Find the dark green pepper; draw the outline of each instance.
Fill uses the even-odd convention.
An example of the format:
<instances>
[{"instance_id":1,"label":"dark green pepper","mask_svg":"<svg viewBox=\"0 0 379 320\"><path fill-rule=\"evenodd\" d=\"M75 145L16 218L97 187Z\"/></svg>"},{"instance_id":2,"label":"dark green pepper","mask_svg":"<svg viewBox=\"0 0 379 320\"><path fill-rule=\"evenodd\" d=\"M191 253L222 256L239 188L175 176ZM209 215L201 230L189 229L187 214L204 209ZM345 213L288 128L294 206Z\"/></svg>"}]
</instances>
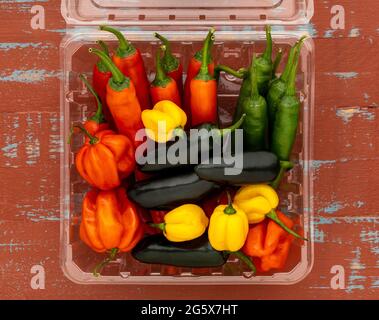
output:
<instances>
[{"instance_id":1,"label":"dark green pepper","mask_svg":"<svg viewBox=\"0 0 379 320\"><path fill-rule=\"evenodd\" d=\"M182 173L178 173L174 171L170 175L158 176L151 179L138 182L129 188L128 193L129 197L140 206L148 209L167 210L175 208L180 205L188 203L193 203L199 201L209 193L219 187L215 183L203 180L195 173L192 171Z\"/></svg>"},{"instance_id":2,"label":"dark green pepper","mask_svg":"<svg viewBox=\"0 0 379 320\"><path fill-rule=\"evenodd\" d=\"M216 159L214 158L212 162L208 164L201 164L195 167L195 171L199 177L205 180L213 181L221 184L240 185L269 182L275 179L279 171L279 162L277 156L272 153L264 151L257 152L247 152L243 154L242 168L239 164L230 165L230 161L224 161L224 159ZM224 169L234 167L240 171L238 174L226 174L226 170Z\"/></svg>"},{"instance_id":3,"label":"dark green pepper","mask_svg":"<svg viewBox=\"0 0 379 320\"><path fill-rule=\"evenodd\" d=\"M201 162L201 154L209 155L209 157L212 157L213 146L211 132L213 130L222 137L228 132L232 132L243 124L245 115L242 115L238 122L227 128L219 129L216 125L207 123L199 125L195 129L202 130L198 140L191 139L188 134L185 140L180 138L173 142L167 142L166 144L156 143L156 147L152 150L148 150L147 154L144 156L146 163L140 166L140 170L145 173L152 172L159 172L171 169L180 169L193 167ZM185 159L181 159L175 164L170 163L167 154L167 152L174 143L186 143L184 147L187 151L187 156ZM197 161L191 161L190 154L195 147L198 152ZM205 145L201 142L206 140L210 141Z\"/></svg>"},{"instance_id":4,"label":"dark green pepper","mask_svg":"<svg viewBox=\"0 0 379 320\"><path fill-rule=\"evenodd\" d=\"M206 234L196 239L184 242L170 242L161 234L149 236L141 240L132 251L132 256L137 260L143 263L169 265L179 267L202 268L209 268L222 266L227 261L229 254L217 251L212 248Z\"/></svg>"},{"instance_id":5,"label":"dark green pepper","mask_svg":"<svg viewBox=\"0 0 379 320\"><path fill-rule=\"evenodd\" d=\"M262 96L266 96L268 89L269 83L271 80L273 71L272 52L272 46L271 27L266 25L266 39L267 43L266 48L264 53L253 62L251 64L247 71L244 75L244 79L241 86L239 96L237 102L236 110L234 116L234 122L241 117L242 111L242 103L245 99L251 95L251 75L250 75L253 71L254 65L256 66L258 87L259 91Z\"/></svg>"},{"instance_id":6,"label":"dark green pepper","mask_svg":"<svg viewBox=\"0 0 379 320\"><path fill-rule=\"evenodd\" d=\"M252 151L261 151L267 149L267 130L268 124L267 105L265 99L259 94L258 87L258 75L257 68L255 64L255 58L253 58L253 72L250 73L251 80L250 82L252 86L250 96L245 98L242 103L242 112L246 114L245 122L242 125L244 137L244 144L245 150Z\"/></svg>"},{"instance_id":7,"label":"dark green pepper","mask_svg":"<svg viewBox=\"0 0 379 320\"><path fill-rule=\"evenodd\" d=\"M275 122L275 118L279 102L284 95L288 84L289 76L294 65L294 61L298 60L302 44L305 38L303 37L291 48L287 63L285 69L280 77L272 81L267 95L267 99L269 122L269 132L271 132Z\"/></svg>"},{"instance_id":8,"label":"dark green pepper","mask_svg":"<svg viewBox=\"0 0 379 320\"><path fill-rule=\"evenodd\" d=\"M278 105L272 135L272 140L271 151L282 161L288 161L296 138L299 116L300 107L301 103L296 94L296 80L298 60L296 60L290 74L287 87L284 95Z\"/></svg>"}]
</instances>

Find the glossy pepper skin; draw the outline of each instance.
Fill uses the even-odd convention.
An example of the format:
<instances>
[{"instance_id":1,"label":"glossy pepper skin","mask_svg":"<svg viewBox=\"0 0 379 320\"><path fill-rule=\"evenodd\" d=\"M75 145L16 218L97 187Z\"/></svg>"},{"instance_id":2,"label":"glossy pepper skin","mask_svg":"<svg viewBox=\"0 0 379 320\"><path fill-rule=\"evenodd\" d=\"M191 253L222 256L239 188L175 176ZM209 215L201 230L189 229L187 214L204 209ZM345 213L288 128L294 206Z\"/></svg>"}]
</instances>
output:
<instances>
[{"instance_id":1,"label":"glossy pepper skin","mask_svg":"<svg viewBox=\"0 0 379 320\"><path fill-rule=\"evenodd\" d=\"M215 183L202 180L193 171L185 172L180 173L174 172L161 176L154 177L149 180L137 182L133 186L129 188L128 193L129 197L140 206L147 209L164 210L172 209L178 206L186 203L200 201L209 193L218 188L218 187Z\"/></svg>"},{"instance_id":2,"label":"glossy pepper skin","mask_svg":"<svg viewBox=\"0 0 379 320\"><path fill-rule=\"evenodd\" d=\"M216 207L210 219L208 234L209 240L214 249L220 251L226 250L227 251L235 252L241 249L245 242L248 232L248 220L246 214L238 206L229 204L230 205L220 205Z\"/></svg>"},{"instance_id":3,"label":"glossy pepper skin","mask_svg":"<svg viewBox=\"0 0 379 320\"><path fill-rule=\"evenodd\" d=\"M135 139L136 132L144 127L141 120L141 108L136 95L135 87L129 78L125 77L117 67L113 63L109 57L99 50L90 48L89 51L99 56L100 58L107 66L112 73L112 77L109 81L107 87L107 103L112 115L118 131L120 134L128 136L135 145L138 144Z\"/></svg>"},{"instance_id":4,"label":"glossy pepper skin","mask_svg":"<svg viewBox=\"0 0 379 320\"><path fill-rule=\"evenodd\" d=\"M257 79L259 92L262 96L266 96L267 91L269 83L272 77L273 65L271 55L272 57L272 48L271 27L266 25L266 39L267 43L265 51L262 55L255 60L254 64L252 63L244 75L244 79L242 83L237 102L236 110L234 116L235 122L241 116L242 112L242 103L245 99L251 95L251 90L252 86L251 81L251 72L253 72L253 68L255 67L257 71Z\"/></svg>"},{"instance_id":5,"label":"glossy pepper skin","mask_svg":"<svg viewBox=\"0 0 379 320\"><path fill-rule=\"evenodd\" d=\"M92 86L91 86L86 78L82 73L79 77L83 82L87 88L89 92L93 95L97 103L97 110L95 114L91 117L86 120L84 124L84 128L92 135L93 135L100 131L104 130L109 129L109 126L104 117L103 112L102 102L101 102L99 97Z\"/></svg>"},{"instance_id":6,"label":"glossy pepper skin","mask_svg":"<svg viewBox=\"0 0 379 320\"><path fill-rule=\"evenodd\" d=\"M207 123L201 125L194 128L195 129L201 130L198 139L194 139L187 135L184 137L180 137L180 140L170 141L165 144L160 143L152 150L148 149L145 157L145 161L138 161L138 163L145 163L140 166L140 171L147 173L156 173L174 169L186 169L193 168L196 164L201 162L201 155L207 152L211 158L213 150L213 143L212 143L214 135L218 135L222 138L227 134L233 132L241 126L246 115L243 115L240 120L231 126L230 127L221 129L213 124ZM178 142L181 143L185 143L185 147L187 151L187 158L182 161L182 158L176 163L171 163L168 158L168 152L173 145ZM194 149L198 151L198 156L197 161L191 161L191 153ZM210 142L204 146L203 141ZM164 159L164 161L159 161L159 159Z\"/></svg>"},{"instance_id":7,"label":"glossy pepper skin","mask_svg":"<svg viewBox=\"0 0 379 320\"><path fill-rule=\"evenodd\" d=\"M166 74L162 66L161 57L161 50L159 48L156 55L156 74L155 78L150 87L150 92L153 105L163 100L167 100L171 101L177 105L177 106L181 107L181 97L175 80Z\"/></svg>"},{"instance_id":8,"label":"glossy pepper skin","mask_svg":"<svg viewBox=\"0 0 379 320\"><path fill-rule=\"evenodd\" d=\"M164 222L160 224L152 224L152 225L162 230L164 235L169 241L174 242L180 242L189 241L197 238L201 236L205 231L208 225L209 221L202 208L196 205L192 204L186 204L176 208L169 212L164 216Z\"/></svg>"},{"instance_id":9,"label":"glossy pepper skin","mask_svg":"<svg viewBox=\"0 0 379 320\"><path fill-rule=\"evenodd\" d=\"M117 134L110 130L101 131L92 136L83 128L79 127L86 135L88 139L76 155L75 162L76 168L80 175L91 185L101 190L109 190L117 187L121 184L121 180L133 172L135 167L134 150L133 145L129 138L125 136Z\"/></svg>"},{"instance_id":10,"label":"glossy pepper skin","mask_svg":"<svg viewBox=\"0 0 379 320\"><path fill-rule=\"evenodd\" d=\"M253 57L253 70L250 74L252 87L250 92L250 96L245 98L242 103L242 112L246 114L245 120L242 126L244 135L244 142L245 150L252 151L261 151L267 149L267 141L268 119L266 99L259 94L258 85L258 72L255 63L256 59Z\"/></svg>"},{"instance_id":11,"label":"glossy pepper skin","mask_svg":"<svg viewBox=\"0 0 379 320\"><path fill-rule=\"evenodd\" d=\"M169 265L179 267L202 268L209 268L222 266L227 260L229 256L227 253L214 250L205 235L191 241L179 242L170 242L161 234L146 237L140 241L132 251L132 256L137 260L143 263Z\"/></svg>"},{"instance_id":12,"label":"glossy pepper skin","mask_svg":"<svg viewBox=\"0 0 379 320\"><path fill-rule=\"evenodd\" d=\"M272 81L270 85L269 90L267 96L268 112L269 118L269 131L271 137L272 130L274 126L278 106L287 89L289 77L294 66L294 61L298 60L302 44L306 37L303 37L291 48L286 66L283 72L280 77Z\"/></svg>"},{"instance_id":13,"label":"glossy pepper skin","mask_svg":"<svg viewBox=\"0 0 379 320\"><path fill-rule=\"evenodd\" d=\"M262 184L257 184L255 185L248 185L243 187L238 190L234 198L234 203L238 205L247 215L249 224L254 224L258 223L262 221L266 218L266 214L277 207L279 203L279 198L276 192L273 188L268 185Z\"/></svg>"},{"instance_id":14,"label":"glossy pepper skin","mask_svg":"<svg viewBox=\"0 0 379 320\"><path fill-rule=\"evenodd\" d=\"M197 75L200 71L203 59L203 47L200 51L196 52L189 62L188 66L187 71L186 79L184 85L183 104L185 112L189 115L189 119L191 119L191 91L190 86L191 82ZM209 43L209 47L207 59L208 65L208 70L210 75L214 75L215 64L211 56L211 46L214 44L212 39L214 31L212 28L208 33L204 41L203 46L204 47L206 43Z\"/></svg>"},{"instance_id":15,"label":"glossy pepper skin","mask_svg":"<svg viewBox=\"0 0 379 320\"><path fill-rule=\"evenodd\" d=\"M126 77L130 78L134 85L139 102L142 110L151 108L151 102L149 92L149 83L140 50L136 48L129 42L126 39L120 31L115 29L108 26L100 26L100 30L107 31L112 33L118 38L119 44L115 54L113 56L113 61L118 68Z\"/></svg>"},{"instance_id":16,"label":"glossy pepper skin","mask_svg":"<svg viewBox=\"0 0 379 320\"><path fill-rule=\"evenodd\" d=\"M112 76L112 74L106 65L99 59L94 66L92 76L93 89L98 95L103 106L103 110L105 118L108 122L112 124L112 116L106 102L106 88L109 81ZM106 55L110 56L108 46L102 41L96 41L101 46L103 50Z\"/></svg>"},{"instance_id":17,"label":"glossy pepper skin","mask_svg":"<svg viewBox=\"0 0 379 320\"><path fill-rule=\"evenodd\" d=\"M272 269L282 269L285 265L288 256L289 250L293 240L293 237L287 233L273 221L265 221L250 227L245 244L242 250L246 255L254 258L254 261L259 271L266 272ZM293 228L293 221L278 210L277 214L280 220L289 228Z\"/></svg>"},{"instance_id":18,"label":"glossy pepper skin","mask_svg":"<svg viewBox=\"0 0 379 320\"><path fill-rule=\"evenodd\" d=\"M204 45L203 50L203 58L200 70L196 76L190 81L190 98L191 120L191 126L197 126L203 123L216 123L218 114L217 111L217 80L209 73L208 66L208 61L210 41L209 39ZM213 32L211 38L213 37Z\"/></svg>"},{"instance_id":19,"label":"glossy pepper skin","mask_svg":"<svg viewBox=\"0 0 379 320\"><path fill-rule=\"evenodd\" d=\"M109 191L99 191L94 189L88 192L83 200L82 211L82 218L80 226L80 239L93 250L100 253L108 251L110 256L101 263L97 265L94 271L94 275L98 276L102 268L113 259L118 252L130 252L143 236L143 226L140 221L136 207L128 199L124 190L120 188Z\"/></svg>"},{"instance_id":20,"label":"glossy pepper skin","mask_svg":"<svg viewBox=\"0 0 379 320\"><path fill-rule=\"evenodd\" d=\"M166 74L176 82L179 92L181 98L183 94L183 67L181 63L178 58L173 55L171 49L171 45L168 39L160 34L155 32L154 36L160 40L161 40L165 48L164 53L162 59L162 66Z\"/></svg>"},{"instance_id":21,"label":"glossy pepper skin","mask_svg":"<svg viewBox=\"0 0 379 320\"><path fill-rule=\"evenodd\" d=\"M279 103L275 118L275 122L273 127L272 138L271 151L277 155L280 160L284 161L288 161L295 141L299 118L300 107L301 103L296 94L296 78L298 62L296 60L289 76L289 81L284 95Z\"/></svg>"},{"instance_id":22,"label":"glossy pepper skin","mask_svg":"<svg viewBox=\"0 0 379 320\"><path fill-rule=\"evenodd\" d=\"M168 100L163 100L155 104L152 110L144 110L141 115L143 124L146 129L146 133L148 137L154 141L161 142L166 142L171 139L177 134L182 132L187 121L187 117L184 111L177 105L173 102Z\"/></svg>"},{"instance_id":23,"label":"glossy pepper skin","mask_svg":"<svg viewBox=\"0 0 379 320\"><path fill-rule=\"evenodd\" d=\"M234 165L228 164L222 159L217 158L213 158L208 165L205 163L197 165L194 169L198 176L204 180L213 181L219 184L241 185L270 182L275 179L279 171L279 161L275 154L264 151L257 152L244 152L242 160L242 169L238 163L236 163L235 167L242 171L238 174L231 175L226 174L225 169L233 167Z\"/></svg>"}]
</instances>

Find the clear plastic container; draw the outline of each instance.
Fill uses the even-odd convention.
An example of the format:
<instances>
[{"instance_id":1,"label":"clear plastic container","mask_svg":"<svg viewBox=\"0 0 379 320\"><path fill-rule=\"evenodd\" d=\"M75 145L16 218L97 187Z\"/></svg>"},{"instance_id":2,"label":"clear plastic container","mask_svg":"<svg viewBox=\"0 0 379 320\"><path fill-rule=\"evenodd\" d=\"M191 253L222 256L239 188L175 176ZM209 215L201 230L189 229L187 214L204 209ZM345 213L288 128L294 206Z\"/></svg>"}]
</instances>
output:
<instances>
[{"instance_id":1,"label":"clear plastic container","mask_svg":"<svg viewBox=\"0 0 379 320\"><path fill-rule=\"evenodd\" d=\"M101 24L116 25L124 28L126 36L137 47L141 49L150 81L153 77L154 63L153 55L159 43L153 36L152 31L159 31L170 39L174 54L182 59L184 67L194 52L199 49L210 25L217 27L214 51L214 61L236 68L247 66L251 60L253 53L262 53L265 46L264 24L272 24L275 48L283 48L286 53L283 59L285 63L290 46L306 33L298 30L307 30L300 25L307 23L313 14L313 0L259 0L255 1L241 0L196 0L186 1L168 0L159 2L152 0L99 1L95 0L62 0L62 14L71 28L61 45L63 76L61 90L61 109L63 120L61 135L64 142L73 124L82 122L95 107L93 99L79 79L79 73L86 73L90 76L96 57L88 53L88 48L95 45L97 39L105 40L115 47L116 43L113 35L98 30L97 26ZM104 269L101 277L94 277L91 270L104 257L94 252L79 239L79 230L82 200L89 186L77 173L74 164L74 156L83 142L83 137L76 135L70 146L65 142L61 161L61 266L67 277L76 283L87 284L226 284L265 284L288 285L302 280L311 270L313 263L313 234L312 223L313 207L312 168L311 164L313 145L314 69L314 41L310 38L304 42L296 84L303 102L298 133L292 157L296 164L289 174L280 191L281 209L297 221L296 228L302 229L308 242L295 241L284 270L252 276L247 267L232 256L223 267L208 269L174 268L158 265L150 265L139 263L127 254L120 255ZM219 85L219 102L221 123L229 124L238 95L241 81L228 75L222 74Z\"/></svg>"}]
</instances>

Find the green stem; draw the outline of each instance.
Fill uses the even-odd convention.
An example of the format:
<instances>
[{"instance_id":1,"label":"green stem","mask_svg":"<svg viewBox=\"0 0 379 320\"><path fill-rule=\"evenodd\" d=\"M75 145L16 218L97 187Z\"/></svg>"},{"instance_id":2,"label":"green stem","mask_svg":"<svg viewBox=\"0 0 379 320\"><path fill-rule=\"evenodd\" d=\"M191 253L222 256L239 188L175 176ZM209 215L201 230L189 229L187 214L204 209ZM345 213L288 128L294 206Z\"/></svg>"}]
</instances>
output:
<instances>
[{"instance_id":1,"label":"green stem","mask_svg":"<svg viewBox=\"0 0 379 320\"><path fill-rule=\"evenodd\" d=\"M301 236L286 226L279 218L275 210L271 210L267 215L266 213L266 217L272 220L290 234L295 237L303 240L307 241L309 240Z\"/></svg>"},{"instance_id":2,"label":"green stem","mask_svg":"<svg viewBox=\"0 0 379 320\"><path fill-rule=\"evenodd\" d=\"M235 255L248 266L253 273L257 272L256 271L256 267L255 266L249 257L245 255L242 251L237 251L235 252L230 252L230 253Z\"/></svg>"},{"instance_id":3,"label":"green stem","mask_svg":"<svg viewBox=\"0 0 379 320\"><path fill-rule=\"evenodd\" d=\"M113 33L117 38L119 42L119 45L117 49L117 55L121 57L126 57L134 53L135 49L133 45L128 41L120 31L114 28L108 26L102 25L99 30L106 31Z\"/></svg>"},{"instance_id":4,"label":"green stem","mask_svg":"<svg viewBox=\"0 0 379 320\"><path fill-rule=\"evenodd\" d=\"M288 84L285 95L288 96L295 96L296 94L296 79L298 64L298 60L299 59L295 60L290 73L288 81Z\"/></svg>"},{"instance_id":5,"label":"green stem","mask_svg":"<svg viewBox=\"0 0 379 320\"><path fill-rule=\"evenodd\" d=\"M219 130L221 136L225 136L223 135L227 132L232 132L239 128L240 128L244 121L246 116L246 114L244 113L239 120L230 126L226 128L220 129Z\"/></svg>"},{"instance_id":6,"label":"green stem","mask_svg":"<svg viewBox=\"0 0 379 320\"><path fill-rule=\"evenodd\" d=\"M177 70L179 66L179 62L177 58L173 55L171 49L171 45L168 39L165 37L156 32L155 31L154 36L162 42L165 48L164 53L162 59L164 66L166 72L171 72L169 71Z\"/></svg>"},{"instance_id":7,"label":"green stem","mask_svg":"<svg viewBox=\"0 0 379 320\"><path fill-rule=\"evenodd\" d=\"M99 124L102 123L106 122L105 121L102 111L102 104L100 100L98 95L93 88L89 83L87 79L84 74L80 74L79 76L80 78L86 86L90 93L95 97L97 104L97 110L94 116L89 119L92 120Z\"/></svg>"},{"instance_id":8,"label":"green stem","mask_svg":"<svg viewBox=\"0 0 379 320\"><path fill-rule=\"evenodd\" d=\"M112 248L114 249L111 249L107 258L106 258L95 267L93 271L93 275L96 277L100 276L100 274L103 268L113 260L116 256L118 252L118 249L116 248Z\"/></svg>"},{"instance_id":9,"label":"green stem","mask_svg":"<svg viewBox=\"0 0 379 320\"><path fill-rule=\"evenodd\" d=\"M283 52L282 48L280 48L277 54L273 64L273 69L272 78L275 78L276 73L282 59L283 53Z\"/></svg>"},{"instance_id":10,"label":"green stem","mask_svg":"<svg viewBox=\"0 0 379 320\"><path fill-rule=\"evenodd\" d=\"M231 196L229 191L226 191L228 200L228 206L224 209L224 213L228 215L232 215L237 213L237 212L232 205L232 201Z\"/></svg>"},{"instance_id":11,"label":"green stem","mask_svg":"<svg viewBox=\"0 0 379 320\"><path fill-rule=\"evenodd\" d=\"M165 225L167 224L163 223L159 223L157 224L153 223L149 223L149 226L160 229L161 230L164 232L165 230Z\"/></svg>"},{"instance_id":12,"label":"green stem","mask_svg":"<svg viewBox=\"0 0 379 320\"><path fill-rule=\"evenodd\" d=\"M73 127L73 128L77 128L81 130L89 139L90 140L90 144L95 144L100 140L97 137L93 136L84 128L80 126L76 125L74 126Z\"/></svg>"},{"instance_id":13,"label":"green stem","mask_svg":"<svg viewBox=\"0 0 379 320\"><path fill-rule=\"evenodd\" d=\"M251 89L252 87L251 93L251 97L254 98L258 97L259 96L258 81L257 76L257 72L256 68L254 64L255 56L253 58L252 65L253 67L250 73Z\"/></svg>"},{"instance_id":14,"label":"green stem","mask_svg":"<svg viewBox=\"0 0 379 320\"><path fill-rule=\"evenodd\" d=\"M281 79L286 82L287 82L291 72L295 58L300 52L301 46L304 41L307 37L308 36L304 36L298 41L297 41L295 45L291 48L286 66L281 76Z\"/></svg>"},{"instance_id":15,"label":"green stem","mask_svg":"<svg viewBox=\"0 0 379 320\"><path fill-rule=\"evenodd\" d=\"M156 75L154 80L152 84L156 87L165 87L171 80L166 74L164 70L162 65L161 54L161 50L165 50L165 46L160 46L162 47L158 49L156 55Z\"/></svg>"},{"instance_id":16,"label":"green stem","mask_svg":"<svg viewBox=\"0 0 379 320\"><path fill-rule=\"evenodd\" d=\"M212 77L209 73L208 67L209 61L209 55L211 42L214 40L214 35L215 29L211 28L208 34L203 47L202 52L202 61L200 70L196 78L197 79L209 80L213 78Z\"/></svg>"},{"instance_id":17,"label":"green stem","mask_svg":"<svg viewBox=\"0 0 379 320\"><path fill-rule=\"evenodd\" d=\"M105 64L112 74L112 78L114 82L120 85L124 83L126 79L122 72L118 69L110 58L109 56L108 56L103 52L99 50L94 48L90 48L88 52L96 54L103 62Z\"/></svg>"},{"instance_id":18,"label":"green stem","mask_svg":"<svg viewBox=\"0 0 379 320\"><path fill-rule=\"evenodd\" d=\"M240 70L235 70L225 65L217 65L215 68L215 78L218 79L219 77L220 72L223 71L228 74L232 75L237 78L243 79L244 78L246 74L246 69L244 72L244 69Z\"/></svg>"},{"instance_id":19,"label":"green stem","mask_svg":"<svg viewBox=\"0 0 379 320\"><path fill-rule=\"evenodd\" d=\"M271 27L270 25L266 25L265 29L266 33L266 43L267 41L266 49L263 55L263 58L267 60L271 61L272 55L272 40L271 31Z\"/></svg>"},{"instance_id":20,"label":"green stem","mask_svg":"<svg viewBox=\"0 0 379 320\"><path fill-rule=\"evenodd\" d=\"M96 42L101 48L104 53L108 56L110 56L109 48L107 44L103 41L101 40L97 40Z\"/></svg>"},{"instance_id":21,"label":"green stem","mask_svg":"<svg viewBox=\"0 0 379 320\"><path fill-rule=\"evenodd\" d=\"M280 161L280 170L277 176L274 181L270 184L274 189L278 189L285 172L293 167L293 165L291 162L287 161Z\"/></svg>"}]
</instances>

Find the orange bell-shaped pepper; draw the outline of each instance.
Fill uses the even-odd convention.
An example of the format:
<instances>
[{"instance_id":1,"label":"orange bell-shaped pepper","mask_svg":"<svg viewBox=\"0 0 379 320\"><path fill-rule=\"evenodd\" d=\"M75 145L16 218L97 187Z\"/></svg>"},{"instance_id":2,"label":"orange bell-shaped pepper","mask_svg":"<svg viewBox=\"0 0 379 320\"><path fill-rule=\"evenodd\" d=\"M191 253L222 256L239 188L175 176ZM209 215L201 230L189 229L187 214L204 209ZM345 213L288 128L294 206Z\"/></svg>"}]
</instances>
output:
<instances>
[{"instance_id":1,"label":"orange bell-shaped pepper","mask_svg":"<svg viewBox=\"0 0 379 320\"><path fill-rule=\"evenodd\" d=\"M97 188L103 190L110 190L117 187L121 184L121 180L129 175L135 169L134 146L130 139L126 136L117 134L110 130L105 130L98 132L92 136L85 128L79 127L85 134L88 138L85 143L76 156L75 163L79 173L88 183Z\"/></svg>"},{"instance_id":2,"label":"orange bell-shaped pepper","mask_svg":"<svg viewBox=\"0 0 379 320\"><path fill-rule=\"evenodd\" d=\"M85 243L93 250L100 253L109 251L109 257L96 267L94 274L97 275L99 270L107 263L112 260L118 252L127 252L133 249L136 244L143 237L143 225L140 220L136 207L127 197L125 190L121 187L110 191L100 191L93 189L87 193L84 199L82 207L82 218L80 228L80 238Z\"/></svg>"}]
</instances>

